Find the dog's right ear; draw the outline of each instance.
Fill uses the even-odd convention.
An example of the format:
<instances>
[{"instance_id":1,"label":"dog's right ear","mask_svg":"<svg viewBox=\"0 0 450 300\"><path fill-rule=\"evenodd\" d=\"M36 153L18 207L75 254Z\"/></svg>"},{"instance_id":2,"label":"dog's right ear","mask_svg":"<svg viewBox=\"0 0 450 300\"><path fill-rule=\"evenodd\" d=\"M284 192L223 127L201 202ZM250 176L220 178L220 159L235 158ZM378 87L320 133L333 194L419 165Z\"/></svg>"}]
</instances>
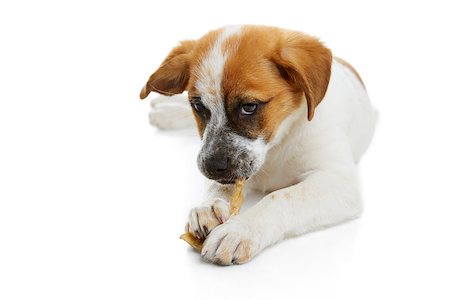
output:
<instances>
[{"instance_id":1,"label":"dog's right ear","mask_svg":"<svg viewBox=\"0 0 450 300\"><path fill-rule=\"evenodd\" d=\"M181 41L179 46L175 47L161 64L158 70L151 75L146 84L142 89L140 93L140 98L145 99L150 92L154 91L167 96L181 93L185 90L189 80L191 53L195 45L196 41L192 40Z\"/></svg>"}]
</instances>

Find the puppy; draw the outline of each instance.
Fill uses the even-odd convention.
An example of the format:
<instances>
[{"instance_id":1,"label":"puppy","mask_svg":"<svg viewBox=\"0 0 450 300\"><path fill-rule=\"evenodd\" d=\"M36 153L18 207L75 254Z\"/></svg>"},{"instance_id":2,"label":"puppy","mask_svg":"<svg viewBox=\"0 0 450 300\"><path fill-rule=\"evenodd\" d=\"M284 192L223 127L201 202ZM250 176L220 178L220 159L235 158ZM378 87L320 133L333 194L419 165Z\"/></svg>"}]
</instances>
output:
<instances>
[{"instance_id":1,"label":"puppy","mask_svg":"<svg viewBox=\"0 0 450 300\"><path fill-rule=\"evenodd\" d=\"M198 237L206 238L201 254L205 260L224 265L245 263L267 247L288 237L295 236L343 222L360 216L363 209L358 189L357 164L372 139L377 116L370 103L363 82L351 65L336 57L316 38L299 32L264 26L230 26L209 32L198 40L185 40L173 49L160 66L150 77L140 94L142 100L152 91L169 96L188 91L189 102L196 122L202 145L197 161L199 169L208 179L205 202L190 211L187 230ZM246 188L262 191L265 195L257 204L238 215L230 218L228 203L236 178L248 178ZM182 104L167 106L160 100L151 116L152 122L163 128L189 127L188 106Z\"/></svg>"}]
</instances>

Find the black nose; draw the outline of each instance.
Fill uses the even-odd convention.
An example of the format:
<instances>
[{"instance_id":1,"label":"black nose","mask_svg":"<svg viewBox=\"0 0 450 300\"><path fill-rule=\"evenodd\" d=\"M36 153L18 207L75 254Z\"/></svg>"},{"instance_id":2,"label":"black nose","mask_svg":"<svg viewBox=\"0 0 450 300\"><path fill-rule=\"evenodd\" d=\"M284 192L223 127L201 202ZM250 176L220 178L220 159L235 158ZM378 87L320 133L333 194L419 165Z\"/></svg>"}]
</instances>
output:
<instances>
[{"instance_id":1,"label":"black nose","mask_svg":"<svg viewBox=\"0 0 450 300\"><path fill-rule=\"evenodd\" d=\"M229 158L225 156L216 155L211 157L205 161L205 168L208 174L209 174L215 177L222 176L228 171L229 165Z\"/></svg>"}]
</instances>

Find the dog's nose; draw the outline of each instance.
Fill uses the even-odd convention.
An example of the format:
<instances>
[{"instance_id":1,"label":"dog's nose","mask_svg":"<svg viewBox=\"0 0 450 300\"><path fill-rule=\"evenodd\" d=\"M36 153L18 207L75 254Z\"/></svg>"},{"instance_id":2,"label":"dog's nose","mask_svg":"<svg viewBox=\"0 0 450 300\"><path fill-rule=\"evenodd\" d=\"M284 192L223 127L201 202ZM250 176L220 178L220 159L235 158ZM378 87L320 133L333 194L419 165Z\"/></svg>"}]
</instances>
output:
<instances>
[{"instance_id":1,"label":"dog's nose","mask_svg":"<svg viewBox=\"0 0 450 300\"><path fill-rule=\"evenodd\" d=\"M221 176L225 174L229 167L229 158L225 156L214 156L205 161L205 168L207 172L213 176Z\"/></svg>"}]
</instances>

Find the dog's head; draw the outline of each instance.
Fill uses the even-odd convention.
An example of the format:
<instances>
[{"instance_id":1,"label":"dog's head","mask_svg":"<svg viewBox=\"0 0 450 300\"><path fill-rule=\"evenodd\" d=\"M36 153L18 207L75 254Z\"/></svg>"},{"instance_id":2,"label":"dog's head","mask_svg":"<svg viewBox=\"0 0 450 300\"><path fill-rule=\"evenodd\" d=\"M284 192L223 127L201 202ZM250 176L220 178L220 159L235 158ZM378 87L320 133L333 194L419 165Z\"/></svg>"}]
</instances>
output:
<instances>
[{"instance_id":1,"label":"dog's head","mask_svg":"<svg viewBox=\"0 0 450 300\"><path fill-rule=\"evenodd\" d=\"M232 26L210 32L198 40L182 41L167 57L156 72L152 74L140 94L142 100L152 91L171 96L188 90L189 98L202 140L202 147L198 157L198 166L204 175L221 183L232 183L238 178L249 177L257 171L263 163L268 145L273 142L281 125L286 118L303 105L307 106L307 119L312 120L315 109L325 95L330 77L332 56L330 50L315 38L301 33L271 27L253 26Z\"/></svg>"}]
</instances>

